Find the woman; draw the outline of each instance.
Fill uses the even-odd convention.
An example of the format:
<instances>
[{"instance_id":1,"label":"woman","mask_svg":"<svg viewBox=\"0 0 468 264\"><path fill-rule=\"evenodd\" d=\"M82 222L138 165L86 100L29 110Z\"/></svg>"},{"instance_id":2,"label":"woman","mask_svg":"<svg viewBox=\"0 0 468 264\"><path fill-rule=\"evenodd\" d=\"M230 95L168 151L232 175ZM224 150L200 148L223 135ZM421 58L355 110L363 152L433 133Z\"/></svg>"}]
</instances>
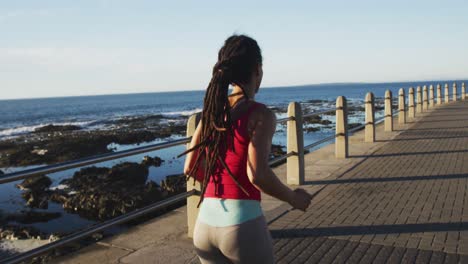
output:
<instances>
[{"instance_id":1,"label":"woman","mask_svg":"<svg viewBox=\"0 0 468 264\"><path fill-rule=\"evenodd\" d=\"M254 101L255 95L258 91L263 76L261 51L255 40L243 35L233 35L226 40L218 55L218 61L213 69L213 74L205 95L201 119L192 138L185 163L184 170L185 174L201 182L200 210L194 231L194 245L202 263L274 263L271 237L260 206L260 190L287 203L303 211L310 205L310 195L302 189L292 190L280 182L268 164L272 140L276 125L276 116L265 105ZM232 94L228 95L229 84L233 86Z\"/></svg>"}]
</instances>

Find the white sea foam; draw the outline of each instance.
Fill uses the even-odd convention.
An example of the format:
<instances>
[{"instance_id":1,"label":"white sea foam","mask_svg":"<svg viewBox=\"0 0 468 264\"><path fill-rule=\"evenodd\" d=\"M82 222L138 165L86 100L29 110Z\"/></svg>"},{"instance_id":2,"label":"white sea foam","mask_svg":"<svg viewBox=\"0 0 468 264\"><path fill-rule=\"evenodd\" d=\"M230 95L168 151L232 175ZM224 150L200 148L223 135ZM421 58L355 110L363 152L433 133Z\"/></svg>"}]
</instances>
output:
<instances>
[{"instance_id":1,"label":"white sea foam","mask_svg":"<svg viewBox=\"0 0 468 264\"><path fill-rule=\"evenodd\" d=\"M52 187L49 188L49 190L62 190L68 188L68 185L63 184L59 184L59 185Z\"/></svg>"},{"instance_id":2,"label":"white sea foam","mask_svg":"<svg viewBox=\"0 0 468 264\"><path fill-rule=\"evenodd\" d=\"M191 110L179 111L167 112L163 112L162 115L166 117L184 116L189 116L195 113L201 112L202 110L202 108L198 108Z\"/></svg>"},{"instance_id":3,"label":"white sea foam","mask_svg":"<svg viewBox=\"0 0 468 264\"><path fill-rule=\"evenodd\" d=\"M56 126L73 125L83 127L93 123L95 121L83 121L81 122L73 122L53 123L55 122L49 123L44 123L37 125L23 126L12 128L11 128L0 130L0 138L16 136L30 133L37 129L51 124Z\"/></svg>"}]
</instances>

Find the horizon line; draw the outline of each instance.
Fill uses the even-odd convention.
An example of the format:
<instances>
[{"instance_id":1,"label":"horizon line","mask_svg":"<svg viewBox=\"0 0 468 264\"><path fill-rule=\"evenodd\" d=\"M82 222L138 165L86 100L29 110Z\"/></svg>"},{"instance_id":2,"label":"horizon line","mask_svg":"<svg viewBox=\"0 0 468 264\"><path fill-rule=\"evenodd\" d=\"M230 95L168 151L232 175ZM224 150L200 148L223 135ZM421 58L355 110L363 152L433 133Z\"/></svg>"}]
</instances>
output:
<instances>
[{"instance_id":1,"label":"horizon line","mask_svg":"<svg viewBox=\"0 0 468 264\"><path fill-rule=\"evenodd\" d=\"M270 86L260 87L263 89L281 88L292 87L321 86L330 85L344 85L349 84L353 85L360 84L381 84L404 83L427 82L446 82L450 81L454 82L463 81L468 81L468 78L456 78L458 79L448 80L447 79L441 80L423 80L407 81L409 80L402 81L380 82L329 82L306 84L296 84L288 85ZM89 94L77 95L70 95L43 97L30 97L4 98L0 98L0 101L21 100L47 99L51 99L53 98L57 99L61 98L80 97L106 96L115 95L129 95L142 94L165 93L187 92L196 91L203 91L206 89L196 89L190 90L165 91L141 92L134 92L126 93L128 92L118 93Z\"/></svg>"}]
</instances>

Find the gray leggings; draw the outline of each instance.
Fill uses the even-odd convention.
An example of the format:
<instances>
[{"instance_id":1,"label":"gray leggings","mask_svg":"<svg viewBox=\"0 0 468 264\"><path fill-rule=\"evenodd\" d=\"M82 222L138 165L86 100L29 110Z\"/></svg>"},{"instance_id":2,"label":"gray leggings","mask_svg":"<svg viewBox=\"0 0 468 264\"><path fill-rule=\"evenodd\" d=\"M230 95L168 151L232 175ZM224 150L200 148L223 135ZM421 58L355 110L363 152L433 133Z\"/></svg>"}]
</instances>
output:
<instances>
[{"instance_id":1,"label":"gray leggings","mask_svg":"<svg viewBox=\"0 0 468 264\"><path fill-rule=\"evenodd\" d=\"M196 222L194 233L194 246L202 264L209 263L274 263L272 239L265 220L264 215L237 225L222 227L211 226L199 221Z\"/></svg>"}]
</instances>

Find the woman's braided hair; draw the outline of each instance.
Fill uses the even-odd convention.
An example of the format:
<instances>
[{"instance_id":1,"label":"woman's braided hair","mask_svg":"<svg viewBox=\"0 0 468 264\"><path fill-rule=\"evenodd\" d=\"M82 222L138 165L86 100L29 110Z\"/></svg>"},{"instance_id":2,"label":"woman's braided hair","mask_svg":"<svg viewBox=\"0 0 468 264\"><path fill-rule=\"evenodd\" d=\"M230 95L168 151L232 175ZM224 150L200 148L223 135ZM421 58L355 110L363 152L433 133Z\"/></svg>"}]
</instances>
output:
<instances>
[{"instance_id":1,"label":"woman's braided hair","mask_svg":"<svg viewBox=\"0 0 468 264\"><path fill-rule=\"evenodd\" d=\"M258 65L262 65L262 57L260 48L255 40L245 35L233 35L227 39L218 54L218 60L213 68L212 77L205 94L203 109L201 117L202 126L199 140L199 144L184 152L180 156L192 151L197 151L198 154L194 164L187 176L187 181L189 177L197 178L194 176L197 172L201 161L205 160L205 167L203 180L201 184L201 193L198 207L202 201L209 181L212 177L216 183L217 179L213 177L215 168L218 162L225 168L231 177L244 192L246 192L238 182L224 162L223 151L229 147L234 151L233 139L234 139L230 112L231 108L228 98L228 89L230 84L235 84L242 88L245 98L249 99L242 86L250 81L253 72L257 70Z\"/></svg>"}]
</instances>

